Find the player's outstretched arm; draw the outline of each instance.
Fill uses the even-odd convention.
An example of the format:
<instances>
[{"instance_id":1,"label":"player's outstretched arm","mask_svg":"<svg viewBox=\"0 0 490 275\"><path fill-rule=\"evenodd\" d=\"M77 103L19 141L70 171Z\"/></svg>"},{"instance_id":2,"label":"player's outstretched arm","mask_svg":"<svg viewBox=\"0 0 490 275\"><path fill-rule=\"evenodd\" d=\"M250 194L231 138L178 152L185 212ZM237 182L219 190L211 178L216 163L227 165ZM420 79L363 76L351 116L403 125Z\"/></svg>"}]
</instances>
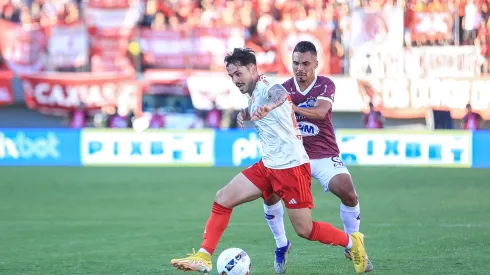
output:
<instances>
[{"instance_id":1,"label":"player's outstretched arm","mask_svg":"<svg viewBox=\"0 0 490 275\"><path fill-rule=\"evenodd\" d=\"M310 119L324 119L328 113L332 106L332 104L330 101L323 99L317 99L315 106L308 108L302 108L295 105L293 105L294 112Z\"/></svg>"},{"instance_id":2,"label":"player's outstretched arm","mask_svg":"<svg viewBox=\"0 0 490 275\"><path fill-rule=\"evenodd\" d=\"M260 119L266 117L269 112L283 104L287 99L289 95L285 88L281 85L280 84L276 84L269 88L268 92L269 104L262 106L259 107L252 113L251 118L252 121L256 121Z\"/></svg>"},{"instance_id":3,"label":"player's outstretched arm","mask_svg":"<svg viewBox=\"0 0 490 275\"><path fill-rule=\"evenodd\" d=\"M275 84L269 89L268 94L271 103L268 106L272 109L276 108L284 103L287 99L289 95L287 91L283 86L279 84Z\"/></svg>"}]
</instances>

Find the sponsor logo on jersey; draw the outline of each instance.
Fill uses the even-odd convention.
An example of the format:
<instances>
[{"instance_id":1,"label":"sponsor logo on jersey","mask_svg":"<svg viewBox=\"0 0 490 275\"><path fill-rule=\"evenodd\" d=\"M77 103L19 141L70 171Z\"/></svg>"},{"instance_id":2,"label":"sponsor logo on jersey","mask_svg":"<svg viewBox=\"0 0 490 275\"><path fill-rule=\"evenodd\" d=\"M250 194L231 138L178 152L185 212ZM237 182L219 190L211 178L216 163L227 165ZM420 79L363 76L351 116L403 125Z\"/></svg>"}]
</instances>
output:
<instances>
[{"instance_id":1,"label":"sponsor logo on jersey","mask_svg":"<svg viewBox=\"0 0 490 275\"><path fill-rule=\"evenodd\" d=\"M298 122L298 125L299 129L303 136L313 136L318 135L318 134L320 131L319 127L313 123L302 121L303 122Z\"/></svg>"},{"instance_id":2,"label":"sponsor logo on jersey","mask_svg":"<svg viewBox=\"0 0 490 275\"><path fill-rule=\"evenodd\" d=\"M306 101L299 104L298 107L307 108L314 107L316 102L316 97L308 97Z\"/></svg>"},{"instance_id":3,"label":"sponsor logo on jersey","mask_svg":"<svg viewBox=\"0 0 490 275\"><path fill-rule=\"evenodd\" d=\"M268 80L267 82L266 76L262 75L260 77L260 81L261 81L267 86L271 85L270 84Z\"/></svg>"}]
</instances>

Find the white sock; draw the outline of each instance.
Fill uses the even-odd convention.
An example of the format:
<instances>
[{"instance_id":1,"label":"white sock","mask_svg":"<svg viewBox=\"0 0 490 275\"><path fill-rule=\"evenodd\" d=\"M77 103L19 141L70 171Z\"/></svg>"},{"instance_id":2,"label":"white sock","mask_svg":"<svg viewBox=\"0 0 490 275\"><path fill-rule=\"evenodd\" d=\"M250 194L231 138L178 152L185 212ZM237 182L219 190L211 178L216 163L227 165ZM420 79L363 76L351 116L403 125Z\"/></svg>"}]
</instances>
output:
<instances>
[{"instance_id":1,"label":"white sock","mask_svg":"<svg viewBox=\"0 0 490 275\"><path fill-rule=\"evenodd\" d=\"M283 220L284 210L281 201L271 206L264 205L264 210L266 219L269 226L274 236L276 242L276 246L279 248L286 246L288 241L286 236L284 223Z\"/></svg>"},{"instance_id":2,"label":"white sock","mask_svg":"<svg viewBox=\"0 0 490 275\"><path fill-rule=\"evenodd\" d=\"M345 205L341 202L340 209L340 216L344 226L344 231L349 235L355 232L359 232L360 222L360 208L359 203L354 207L350 207Z\"/></svg>"},{"instance_id":3,"label":"white sock","mask_svg":"<svg viewBox=\"0 0 490 275\"><path fill-rule=\"evenodd\" d=\"M353 246L353 242L351 237L349 235L349 242L347 246L344 248L348 249L351 249Z\"/></svg>"},{"instance_id":4,"label":"white sock","mask_svg":"<svg viewBox=\"0 0 490 275\"><path fill-rule=\"evenodd\" d=\"M204 248L200 248L198 252L202 252L207 254L210 255L210 253L206 250Z\"/></svg>"}]
</instances>

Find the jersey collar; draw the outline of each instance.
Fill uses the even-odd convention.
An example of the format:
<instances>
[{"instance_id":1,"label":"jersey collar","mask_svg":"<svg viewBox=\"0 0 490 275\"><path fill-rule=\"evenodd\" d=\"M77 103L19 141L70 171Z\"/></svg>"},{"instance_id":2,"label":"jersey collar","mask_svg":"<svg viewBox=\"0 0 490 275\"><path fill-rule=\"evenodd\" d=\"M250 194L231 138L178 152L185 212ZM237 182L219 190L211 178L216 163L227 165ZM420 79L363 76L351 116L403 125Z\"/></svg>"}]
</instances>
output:
<instances>
[{"instance_id":1,"label":"jersey collar","mask_svg":"<svg viewBox=\"0 0 490 275\"><path fill-rule=\"evenodd\" d=\"M297 82L295 77L293 77L294 83L297 91L304 96L310 92L313 87L316 84L317 78L316 74L315 77L313 81L305 90L306 91L301 91L299 86Z\"/></svg>"}]
</instances>

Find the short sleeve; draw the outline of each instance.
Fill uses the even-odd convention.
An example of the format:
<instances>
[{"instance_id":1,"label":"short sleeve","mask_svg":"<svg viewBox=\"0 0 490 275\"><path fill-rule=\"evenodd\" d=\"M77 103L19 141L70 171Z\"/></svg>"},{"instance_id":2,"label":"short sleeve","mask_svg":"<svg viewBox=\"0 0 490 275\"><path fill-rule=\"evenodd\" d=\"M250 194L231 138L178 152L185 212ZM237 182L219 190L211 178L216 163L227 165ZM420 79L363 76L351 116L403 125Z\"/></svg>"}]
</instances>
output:
<instances>
[{"instance_id":1,"label":"short sleeve","mask_svg":"<svg viewBox=\"0 0 490 275\"><path fill-rule=\"evenodd\" d=\"M325 82L322 92L318 95L317 99L327 100L333 104L334 102L335 91L336 89L335 84L330 80L329 80Z\"/></svg>"}]
</instances>

